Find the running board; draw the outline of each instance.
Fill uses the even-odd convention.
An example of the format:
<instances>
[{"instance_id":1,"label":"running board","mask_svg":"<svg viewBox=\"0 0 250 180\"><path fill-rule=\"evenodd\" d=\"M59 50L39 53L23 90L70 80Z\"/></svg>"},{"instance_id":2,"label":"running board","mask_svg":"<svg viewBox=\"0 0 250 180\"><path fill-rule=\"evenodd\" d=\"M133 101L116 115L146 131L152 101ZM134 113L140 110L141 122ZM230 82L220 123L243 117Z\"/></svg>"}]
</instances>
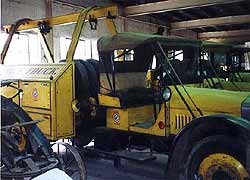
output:
<instances>
[{"instance_id":1,"label":"running board","mask_svg":"<svg viewBox=\"0 0 250 180\"><path fill-rule=\"evenodd\" d=\"M151 152L146 152L134 151L122 150L118 150L120 151L116 151L112 152L115 153L113 154L121 158L130 160L139 162L143 162L155 160L156 158L157 157L153 156Z\"/></svg>"},{"instance_id":2,"label":"running board","mask_svg":"<svg viewBox=\"0 0 250 180\"><path fill-rule=\"evenodd\" d=\"M114 166L116 167L120 167L121 165L121 159L125 159L138 162L141 163L154 160L156 159L156 156L153 156L151 152L140 151L136 151L120 150L110 152L97 149L96 149L92 146L88 146L84 148L84 152L86 153L90 153L93 155L92 153L94 153L100 156L105 159L109 159L114 161Z\"/></svg>"}]
</instances>

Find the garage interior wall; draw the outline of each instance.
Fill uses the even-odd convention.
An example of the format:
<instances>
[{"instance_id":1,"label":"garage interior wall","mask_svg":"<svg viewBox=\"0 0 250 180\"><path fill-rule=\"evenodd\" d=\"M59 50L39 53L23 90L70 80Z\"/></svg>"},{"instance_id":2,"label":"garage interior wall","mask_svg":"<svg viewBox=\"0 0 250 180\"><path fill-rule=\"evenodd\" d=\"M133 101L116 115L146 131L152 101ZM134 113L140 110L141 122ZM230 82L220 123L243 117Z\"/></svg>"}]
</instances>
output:
<instances>
[{"instance_id":1,"label":"garage interior wall","mask_svg":"<svg viewBox=\"0 0 250 180\"><path fill-rule=\"evenodd\" d=\"M1 26L14 23L17 20L23 18L40 19L46 17L46 9L45 0L2 0L1 13L2 20L1 22ZM142 32L153 33L157 32L159 26L151 23L145 23L140 21L118 17L115 20L115 22L118 32L128 31L133 32ZM53 47L54 58L56 62L63 58L61 52L62 48L60 46L62 42L62 38L70 38L73 31L74 25L69 25L67 26L58 26L53 28L53 43L52 47ZM100 20L98 22L97 30L91 30L89 24L87 23L85 30L82 34L82 38L85 42L85 46L90 46L90 44L95 47L96 41L99 37L109 34L106 27L104 21ZM81 8L79 7L71 6L54 2L52 2L52 16L64 15L70 13L75 12L79 12ZM46 61L42 58L45 56L41 53L41 62ZM29 47L34 47L34 45L30 44ZM27 50L32 52L32 49ZM95 50L97 48L91 48ZM96 58L96 55L93 57Z\"/></svg>"}]
</instances>

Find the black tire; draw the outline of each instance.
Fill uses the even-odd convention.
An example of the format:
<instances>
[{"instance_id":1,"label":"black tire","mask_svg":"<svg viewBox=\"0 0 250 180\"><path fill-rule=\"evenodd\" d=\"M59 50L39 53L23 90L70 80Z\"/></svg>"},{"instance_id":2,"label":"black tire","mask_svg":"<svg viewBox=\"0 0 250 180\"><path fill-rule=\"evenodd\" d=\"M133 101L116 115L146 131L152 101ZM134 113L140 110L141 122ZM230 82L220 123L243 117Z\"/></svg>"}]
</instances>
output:
<instances>
[{"instance_id":1,"label":"black tire","mask_svg":"<svg viewBox=\"0 0 250 180\"><path fill-rule=\"evenodd\" d=\"M98 77L99 77L99 61L94 59L87 59L86 61L92 64L93 68L94 67Z\"/></svg>"},{"instance_id":2,"label":"black tire","mask_svg":"<svg viewBox=\"0 0 250 180\"><path fill-rule=\"evenodd\" d=\"M75 144L78 146L83 146L87 145L91 142L94 137L93 132L93 130L96 126L96 119L90 115L91 113L91 108L89 102L89 97L93 97L97 99L97 95L99 90L99 82L96 70L95 69L92 64L88 61L82 60L75 60L76 66L76 70L78 70L78 77L80 76L82 78L76 78L77 83L76 84L76 93L79 88L80 91L79 96L79 100L82 105L81 104L81 109L80 114L77 118L76 136L75 140ZM77 79L80 79L80 83L79 80Z\"/></svg>"},{"instance_id":3,"label":"black tire","mask_svg":"<svg viewBox=\"0 0 250 180\"><path fill-rule=\"evenodd\" d=\"M84 65L87 71L89 82L88 90L91 96L97 98L97 95L99 91L99 81L97 73L95 67L88 61L80 61L82 65Z\"/></svg>"},{"instance_id":4,"label":"black tire","mask_svg":"<svg viewBox=\"0 0 250 180\"><path fill-rule=\"evenodd\" d=\"M82 63L83 60L75 60L76 70L75 74L76 84L75 82L76 94L76 98L80 99L83 98L88 98L90 96L89 87L89 83L88 72L86 68Z\"/></svg>"},{"instance_id":5,"label":"black tire","mask_svg":"<svg viewBox=\"0 0 250 180\"><path fill-rule=\"evenodd\" d=\"M177 175L170 172L170 179L177 180L194 180L197 173L200 165L203 160L211 154L220 153L226 154L231 156L238 160L246 168L246 145L243 139L241 139L224 135L214 135L216 136L211 136L204 138L200 141L193 143L195 144L190 143L187 147L182 147L182 149L179 153L179 157L176 159L172 159L169 165L169 170L178 167L179 171Z\"/></svg>"}]
</instances>

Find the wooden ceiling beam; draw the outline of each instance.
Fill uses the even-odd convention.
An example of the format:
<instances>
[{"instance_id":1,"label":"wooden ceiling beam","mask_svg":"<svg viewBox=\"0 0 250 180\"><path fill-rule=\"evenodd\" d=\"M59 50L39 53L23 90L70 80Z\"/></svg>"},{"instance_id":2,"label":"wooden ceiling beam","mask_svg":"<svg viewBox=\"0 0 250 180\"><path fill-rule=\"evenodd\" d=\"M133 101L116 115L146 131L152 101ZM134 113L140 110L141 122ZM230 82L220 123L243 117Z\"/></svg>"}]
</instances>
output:
<instances>
[{"instance_id":1,"label":"wooden ceiling beam","mask_svg":"<svg viewBox=\"0 0 250 180\"><path fill-rule=\"evenodd\" d=\"M250 29L246 29L248 30L239 30L225 31L211 32L199 33L198 36L199 39L203 39L220 38L227 38L240 37L244 37L249 36L250 38Z\"/></svg>"},{"instance_id":2,"label":"wooden ceiling beam","mask_svg":"<svg viewBox=\"0 0 250 180\"><path fill-rule=\"evenodd\" d=\"M232 3L241 2L246 0L168 0L166 1L157 2L151 3L142 4L140 5L128 6L124 8L124 16L128 16L126 17L133 16L138 16L147 14L158 13L167 12L177 10L181 10L194 8L199 7L203 7L215 5Z\"/></svg>"},{"instance_id":3,"label":"wooden ceiling beam","mask_svg":"<svg viewBox=\"0 0 250 180\"><path fill-rule=\"evenodd\" d=\"M238 24L243 24L250 23L250 15L241 15L237 16L230 16L214 18L202 19L195 20L183 21L179 22L171 23L171 28L172 30L189 29L194 29L203 27L220 26Z\"/></svg>"},{"instance_id":4,"label":"wooden ceiling beam","mask_svg":"<svg viewBox=\"0 0 250 180\"><path fill-rule=\"evenodd\" d=\"M209 41L224 43L239 44L244 44L246 42L250 42L250 36L244 36L240 37L236 37L220 38L214 38L206 39Z\"/></svg>"}]
</instances>

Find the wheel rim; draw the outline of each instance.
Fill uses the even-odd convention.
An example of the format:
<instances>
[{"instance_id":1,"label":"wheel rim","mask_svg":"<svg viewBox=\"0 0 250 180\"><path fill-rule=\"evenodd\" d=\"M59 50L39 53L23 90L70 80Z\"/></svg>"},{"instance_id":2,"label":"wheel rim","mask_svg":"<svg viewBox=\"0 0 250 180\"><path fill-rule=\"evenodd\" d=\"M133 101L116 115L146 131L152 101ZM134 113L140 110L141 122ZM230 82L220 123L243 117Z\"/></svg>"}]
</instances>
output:
<instances>
[{"instance_id":1,"label":"wheel rim","mask_svg":"<svg viewBox=\"0 0 250 180\"><path fill-rule=\"evenodd\" d=\"M69 144L64 142L57 142L52 145L52 146L57 145L58 151L57 149L58 158L60 159L61 165L62 170L73 179L76 180L86 180L86 169L85 164L81 157L76 148L75 148ZM59 151L60 148L64 148L64 151L66 152L60 153Z\"/></svg>"},{"instance_id":2,"label":"wheel rim","mask_svg":"<svg viewBox=\"0 0 250 180\"><path fill-rule=\"evenodd\" d=\"M207 180L219 180L217 179L224 180L244 180L249 179L249 175L247 171L243 165L238 160L233 157L229 155L220 153L215 153L217 154L212 154L205 158L201 163L198 170L198 179Z\"/></svg>"}]
</instances>

